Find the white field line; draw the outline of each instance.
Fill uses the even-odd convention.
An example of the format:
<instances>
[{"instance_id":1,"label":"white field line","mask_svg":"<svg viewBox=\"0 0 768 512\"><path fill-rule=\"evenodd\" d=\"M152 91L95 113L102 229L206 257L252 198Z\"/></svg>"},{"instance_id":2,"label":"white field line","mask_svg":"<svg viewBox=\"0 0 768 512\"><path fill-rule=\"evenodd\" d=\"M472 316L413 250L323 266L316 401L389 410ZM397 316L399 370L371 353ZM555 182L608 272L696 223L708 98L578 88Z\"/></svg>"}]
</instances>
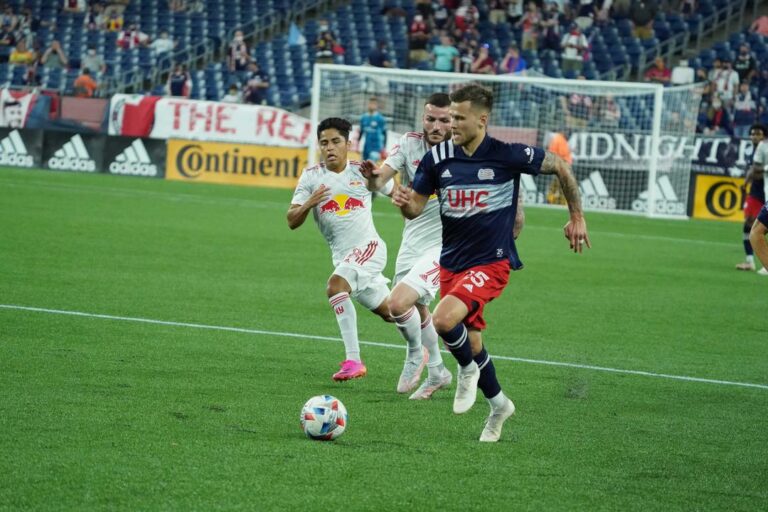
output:
<instances>
[{"instance_id":1,"label":"white field line","mask_svg":"<svg viewBox=\"0 0 768 512\"><path fill-rule=\"evenodd\" d=\"M341 342L341 338L295 333L268 331L264 330L183 322L168 321L136 317L130 317L110 315L7 304L0 304L0 309L23 311L101 319L180 327L261 335L326 341ZM616 373L709 384L754 388L768 390L768 385L667 374L636 370L623 369L573 363L514 357L494 354L493 359L517 362ZM402 350L404 346L393 344L361 340L360 344L372 346Z\"/></svg>"}]
</instances>

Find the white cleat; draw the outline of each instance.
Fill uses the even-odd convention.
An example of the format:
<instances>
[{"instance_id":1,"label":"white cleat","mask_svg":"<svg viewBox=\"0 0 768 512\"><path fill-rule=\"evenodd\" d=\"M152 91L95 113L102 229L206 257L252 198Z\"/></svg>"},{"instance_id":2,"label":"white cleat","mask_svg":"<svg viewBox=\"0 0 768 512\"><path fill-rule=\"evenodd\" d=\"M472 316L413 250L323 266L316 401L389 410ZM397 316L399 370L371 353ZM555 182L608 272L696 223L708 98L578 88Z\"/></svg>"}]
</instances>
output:
<instances>
[{"instance_id":1,"label":"white cleat","mask_svg":"<svg viewBox=\"0 0 768 512\"><path fill-rule=\"evenodd\" d=\"M422 346L422 357L417 361L406 360L398 382L397 389L397 393L406 393L411 391L417 386L429 358L429 354L426 348Z\"/></svg>"},{"instance_id":2,"label":"white cleat","mask_svg":"<svg viewBox=\"0 0 768 512\"><path fill-rule=\"evenodd\" d=\"M515 407L512 401L508 399L506 405L496 411L492 410L491 414L489 415L479 440L482 442L498 442L500 438L504 422L515 413Z\"/></svg>"},{"instance_id":3,"label":"white cleat","mask_svg":"<svg viewBox=\"0 0 768 512\"><path fill-rule=\"evenodd\" d=\"M430 399L433 394L438 390L450 386L452 379L452 373L445 368L443 368L441 373L436 379L429 378L425 379L421 385L409 398L411 400L425 400Z\"/></svg>"},{"instance_id":4,"label":"white cleat","mask_svg":"<svg viewBox=\"0 0 768 512\"><path fill-rule=\"evenodd\" d=\"M453 406L453 412L456 414L462 414L470 410L476 401L478 382L480 375L480 370L474 360L466 367L459 366L457 374L457 386Z\"/></svg>"},{"instance_id":5,"label":"white cleat","mask_svg":"<svg viewBox=\"0 0 768 512\"><path fill-rule=\"evenodd\" d=\"M747 262L743 262L738 264L734 267L738 270L745 271L754 271L755 267L754 263Z\"/></svg>"},{"instance_id":6,"label":"white cleat","mask_svg":"<svg viewBox=\"0 0 768 512\"><path fill-rule=\"evenodd\" d=\"M764 267L757 271L758 276L759 275L764 276L768 276L768 269L767 269Z\"/></svg>"}]
</instances>

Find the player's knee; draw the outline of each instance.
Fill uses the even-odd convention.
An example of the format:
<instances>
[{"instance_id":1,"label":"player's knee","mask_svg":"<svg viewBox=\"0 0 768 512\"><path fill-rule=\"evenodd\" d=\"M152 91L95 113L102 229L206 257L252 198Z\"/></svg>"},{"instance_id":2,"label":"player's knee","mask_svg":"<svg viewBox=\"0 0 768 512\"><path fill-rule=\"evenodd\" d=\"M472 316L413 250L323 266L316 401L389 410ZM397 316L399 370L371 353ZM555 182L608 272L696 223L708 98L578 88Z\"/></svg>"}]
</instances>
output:
<instances>
[{"instance_id":1,"label":"player's knee","mask_svg":"<svg viewBox=\"0 0 768 512\"><path fill-rule=\"evenodd\" d=\"M389 309L392 316L397 317L401 316L407 313L413 306L408 300L397 294L392 294L389 299Z\"/></svg>"},{"instance_id":2,"label":"player's knee","mask_svg":"<svg viewBox=\"0 0 768 512\"><path fill-rule=\"evenodd\" d=\"M449 332L458 324L450 315L444 314L437 310L434 314L433 312L432 320L435 330L441 335Z\"/></svg>"},{"instance_id":3,"label":"player's knee","mask_svg":"<svg viewBox=\"0 0 768 512\"><path fill-rule=\"evenodd\" d=\"M349 286L345 280L339 276L334 275L329 278L327 283L326 292L327 296L330 298L340 293L349 293L351 290Z\"/></svg>"}]
</instances>

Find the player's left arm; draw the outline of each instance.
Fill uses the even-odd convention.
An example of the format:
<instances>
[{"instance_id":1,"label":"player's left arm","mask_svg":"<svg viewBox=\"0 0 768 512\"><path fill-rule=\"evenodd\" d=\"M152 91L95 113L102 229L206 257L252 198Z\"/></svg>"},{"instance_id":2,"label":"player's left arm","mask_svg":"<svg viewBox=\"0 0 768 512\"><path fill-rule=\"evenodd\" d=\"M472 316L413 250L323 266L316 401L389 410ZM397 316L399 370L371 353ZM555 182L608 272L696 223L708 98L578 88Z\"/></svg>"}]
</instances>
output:
<instances>
[{"instance_id":1,"label":"player's left arm","mask_svg":"<svg viewBox=\"0 0 768 512\"><path fill-rule=\"evenodd\" d=\"M389 183L393 181L392 179L397 172L397 171L385 163L380 167L376 167L375 163L369 160L366 160L360 163L360 170L367 182L367 188L371 191L379 191ZM391 193L391 185L390 184L389 189Z\"/></svg>"},{"instance_id":2,"label":"player's left arm","mask_svg":"<svg viewBox=\"0 0 768 512\"><path fill-rule=\"evenodd\" d=\"M591 243L588 235L586 223L583 214L578 184L572 172L571 167L567 162L552 152L546 151L540 170L540 174L556 174L560 183L562 192L567 202L570 216L570 220L564 227L564 233L570 244L571 249L575 252L582 252L583 244L591 249Z\"/></svg>"},{"instance_id":3,"label":"player's left arm","mask_svg":"<svg viewBox=\"0 0 768 512\"><path fill-rule=\"evenodd\" d=\"M768 227L759 219L754 222L750 232L750 241L755 254L763 265L763 267L768 268L768 242L766 239L766 234L768 234Z\"/></svg>"},{"instance_id":4,"label":"player's left arm","mask_svg":"<svg viewBox=\"0 0 768 512\"><path fill-rule=\"evenodd\" d=\"M516 213L513 229L513 238L516 240L519 236L524 226L525 219L525 215L523 205L523 197L521 193L518 198Z\"/></svg>"}]
</instances>

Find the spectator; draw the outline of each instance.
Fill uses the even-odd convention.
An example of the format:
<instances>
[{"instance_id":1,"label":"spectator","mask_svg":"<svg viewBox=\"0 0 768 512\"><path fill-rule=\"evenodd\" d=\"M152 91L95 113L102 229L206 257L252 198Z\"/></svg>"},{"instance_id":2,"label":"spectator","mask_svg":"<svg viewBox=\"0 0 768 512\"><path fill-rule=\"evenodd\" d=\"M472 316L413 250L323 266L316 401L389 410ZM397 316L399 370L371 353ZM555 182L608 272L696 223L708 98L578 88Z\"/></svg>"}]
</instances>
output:
<instances>
[{"instance_id":1,"label":"spectator","mask_svg":"<svg viewBox=\"0 0 768 512\"><path fill-rule=\"evenodd\" d=\"M316 54L316 62L321 63L333 63L334 55L338 53L337 46L339 46L332 31L326 29L321 31L315 44Z\"/></svg>"},{"instance_id":2,"label":"spectator","mask_svg":"<svg viewBox=\"0 0 768 512\"><path fill-rule=\"evenodd\" d=\"M761 16L754 21L750 27L750 31L754 32L762 36L768 36L768 16Z\"/></svg>"},{"instance_id":3,"label":"spectator","mask_svg":"<svg viewBox=\"0 0 768 512\"><path fill-rule=\"evenodd\" d=\"M460 68L460 51L454 46L451 37L443 34L440 39L440 44L435 46L432 51L432 56L434 60L434 70L446 72L458 72Z\"/></svg>"},{"instance_id":4,"label":"spectator","mask_svg":"<svg viewBox=\"0 0 768 512\"><path fill-rule=\"evenodd\" d=\"M267 91L270 85L269 79L266 73L263 72L256 61L250 61L248 68L248 73L244 93L244 102L252 104L267 104Z\"/></svg>"},{"instance_id":5,"label":"spectator","mask_svg":"<svg viewBox=\"0 0 768 512\"><path fill-rule=\"evenodd\" d=\"M12 6L7 6L3 8L3 12L0 16L0 25L10 31L16 31L19 22L18 17L14 14Z\"/></svg>"},{"instance_id":6,"label":"spectator","mask_svg":"<svg viewBox=\"0 0 768 512\"><path fill-rule=\"evenodd\" d=\"M540 45L543 49L552 50L558 53L561 51L561 15L559 5L556 1L551 1L548 8L542 12L542 20L540 25L541 29L540 38Z\"/></svg>"},{"instance_id":7,"label":"spectator","mask_svg":"<svg viewBox=\"0 0 768 512\"><path fill-rule=\"evenodd\" d=\"M426 48L430 37L428 28L421 15L416 14L409 28L409 67L413 68L424 62L429 60L430 56Z\"/></svg>"},{"instance_id":8,"label":"spectator","mask_svg":"<svg viewBox=\"0 0 768 512\"><path fill-rule=\"evenodd\" d=\"M507 20L510 25L516 26L523 16L524 12L524 0L507 0Z\"/></svg>"},{"instance_id":9,"label":"spectator","mask_svg":"<svg viewBox=\"0 0 768 512\"><path fill-rule=\"evenodd\" d=\"M530 1L527 9L519 21L514 25L518 28L522 27L522 37L521 42L523 50L531 50L536 51L538 47L539 26L541 21L541 14L536 2Z\"/></svg>"},{"instance_id":10,"label":"spectator","mask_svg":"<svg viewBox=\"0 0 768 512\"><path fill-rule=\"evenodd\" d=\"M220 102L233 103L241 103L242 99L240 93L236 84L232 84L229 88L228 93L221 98Z\"/></svg>"},{"instance_id":11,"label":"spectator","mask_svg":"<svg viewBox=\"0 0 768 512\"><path fill-rule=\"evenodd\" d=\"M12 30L10 30L9 25L4 25L0 31L0 46L11 47L15 47L17 40L16 36Z\"/></svg>"},{"instance_id":12,"label":"spectator","mask_svg":"<svg viewBox=\"0 0 768 512\"><path fill-rule=\"evenodd\" d=\"M482 74L496 74L496 68L495 63L489 54L489 44L483 44L479 49L477 56L473 62L471 68L471 73Z\"/></svg>"},{"instance_id":13,"label":"spectator","mask_svg":"<svg viewBox=\"0 0 768 512\"><path fill-rule=\"evenodd\" d=\"M757 96L763 98L768 97L768 67L763 66L758 73L754 79L754 83L758 92Z\"/></svg>"},{"instance_id":14,"label":"spectator","mask_svg":"<svg viewBox=\"0 0 768 512\"><path fill-rule=\"evenodd\" d=\"M757 104L752 96L748 82L742 82L739 87L739 91L735 99L733 108L734 112L733 119L733 127L734 135L739 138L747 138L749 135L750 126L756 122L757 118Z\"/></svg>"},{"instance_id":15,"label":"spectator","mask_svg":"<svg viewBox=\"0 0 768 512\"><path fill-rule=\"evenodd\" d=\"M117 39L117 46L123 49L133 49L142 46L146 46L149 40L149 36L141 31L139 26L136 24L130 24L127 30L121 31Z\"/></svg>"},{"instance_id":16,"label":"spectator","mask_svg":"<svg viewBox=\"0 0 768 512\"><path fill-rule=\"evenodd\" d=\"M697 9L697 0L681 0L679 8L681 14L686 17L691 15L695 13Z\"/></svg>"},{"instance_id":17,"label":"spectator","mask_svg":"<svg viewBox=\"0 0 768 512\"><path fill-rule=\"evenodd\" d=\"M25 40L20 40L12 51L9 58L9 63L29 66L35 63L37 57L35 52L28 49Z\"/></svg>"},{"instance_id":18,"label":"spectator","mask_svg":"<svg viewBox=\"0 0 768 512\"><path fill-rule=\"evenodd\" d=\"M678 66L673 67L670 79L670 83L673 85L681 85L694 83L695 79L695 70L689 66L687 59L680 59Z\"/></svg>"},{"instance_id":19,"label":"spectator","mask_svg":"<svg viewBox=\"0 0 768 512\"><path fill-rule=\"evenodd\" d=\"M583 130L587 128L588 123L592 116L593 102L591 97L583 94L574 93L568 96L564 96L560 98L562 108L565 114L566 127L570 129L579 129ZM585 76L581 75L577 78L580 80L586 80Z\"/></svg>"},{"instance_id":20,"label":"spectator","mask_svg":"<svg viewBox=\"0 0 768 512\"><path fill-rule=\"evenodd\" d=\"M612 95L609 94L598 99L595 106L597 122L602 128L609 129L614 129L618 128L621 117L621 111L619 106Z\"/></svg>"},{"instance_id":21,"label":"spectator","mask_svg":"<svg viewBox=\"0 0 768 512\"><path fill-rule=\"evenodd\" d=\"M418 13L422 15L425 20L429 23L431 22L434 12L431 0L415 0L415 8Z\"/></svg>"},{"instance_id":22,"label":"spectator","mask_svg":"<svg viewBox=\"0 0 768 512\"><path fill-rule=\"evenodd\" d=\"M236 30L233 38L229 45L227 57L227 63L228 69L232 72L242 72L246 71L251 60L248 47L244 40L243 32L240 30Z\"/></svg>"},{"instance_id":23,"label":"spectator","mask_svg":"<svg viewBox=\"0 0 768 512\"><path fill-rule=\"evenodd\" d=\"M61 68L66 68L68 65L68 59L61 46L58 40L53 40L49 46L42 55L40 62L44 68L52 69Z\"/></svg>"},{"instance_id":24,"label":"spectator","mask_svg":"<svg viewBox=\"0 0 768 512\"><path fill-rule=\"evenodd\" d=\"M91 76L90 71L87 67L81 70L81 75L76 78L73 84L74 95L78 97L93 97L98 87L97 83Z\"/></svg>"},{"instance_id":25,"label":"spectator","mask_svg":"<svg viewBox=\"0 0 768 512\"><path fill-rule=\"evenodd\" d=\"M455 11L455 15L454 22L457 29L464 31L468 26L475 25L479 19L479 10L473 5L471 0L462 0L461 6Z\"/></svg>"},{"instance_id":26,"label":"spectator","mask_svg":"<svg viewBox=\"0 0 768 512\"><path fill-rule=\"evenodd\" d=\"M107 31L112 32L122 32L124 24L123 17L121 13L116 10L112 10L107 17L106 23L106 27Z\"/></svg>"},{"instance_id":27,"label":"spectator","mask_svg":"<svg viewBox=\"0 0 768 512\"><path fill-rule=\"evenodd\" d=\"M583 67L584 55L588 48L588 41L581 31L580 27L576 23L572 23L570 29L569 33L564 36L561 45L563 49L561 56L561 66L563 73L580 73Z\"/></svg>"},{"instance_id":28,"label":"spectator","mask_svg":"<svg viewBox=\"0 0 768 512\"><path fill-rule=\"evenodd\" d=\"M658 8L656 0L633 0L630 10L630 17L634 25L634 36L643 39L648 39L653 38L654 34L653 28L653 24Z\"/></svg>"},{"instance_id":29,"label":"spectator","mask_svg":"<svg viewBox=\"0 0 768 512\"><path fill-rule=\"evenodd\" d=\"M477 51L477 42L473 40L468 41L463 41L459 44L458 48L460 52L459 67L460 65L459 72L464 73L470 73Z\"/></svg>"},{"instance_id":30,"label":"spectator","mask_svg":"<svg viewBox=\"0 0 768 512\"><path fill-rule=\"evenodd\" d=\"M188 98L191 93L191 76L186 70L185 66L181 64L177 64L172 72L169 76L166 87L168 94L171 96Z\"/></svg>"},{"instance_id":31,"label":"spectator","mask_svg":"<svg viewBox=\"0 0 768 512\"><path fill-rule=\"evenodd\" d=\"M494 25L503 24L506 20L507 15L506 11L507 3L505 0L491 0L488 4L490 10L489 15L489 22Z\"/></svg>"},{"instance_id":32,"label":"spectator","mask_svg":"<svg viewBox=\"0 0 768 512\"><path fill-rule=\"evenodd\" d=\"M165 30L160 33L160 34L149 46L155 53L156 56L160 56L167 53L171 52L175 48L176 44L174 40L170 38L168 32Z\"/></svg>"},{"instance_id":33,"label":"spectator","mask_svg":"<svg viewBox=\"0 0 768 512\"><path fill-rule=\"evenodd\" d=\"M433 17L432 17L435 27L439 30L443 30L447 28L449 17L449 13L447 8L444 2L440 2L433 7Z\"/></svg>"},{"instance_id":34,"label":"spectator","mask_svg":"<svg viewBox=\"0 0 768 512\"><path fill-rule=\"evenodd\" d=\"M63 0L63 11L69 13L85 13L87 9L86 0Z\"/></svg>"},{"instance_id":35,"label":"spectator","mask_svg":"<svg viewBox=\"0 0 768 512\"><path fill-rule=\"evenodd\" d=\"M600 26L604 26L608 24L611 20L611 9L613 2L612 0L603 0L601 5L595 5L595 22Z\"/></svg>"},{"instance_id":36,"label":"spectator","mask_svg":"<svg viewBox=\"0 0 768 512\"><path fill-rule=\"evenodd\" d=\"M716 70L713 68L714 73L712 73L710 79L713 83L714 87L714 93L718 95L727 106L731 103L738 89L739 83L739 76L732 68L730 60L722 60L722 67ZM717 63L718 59L714 61Z\"/></svg>"},{"instance_id":37,"label":"spectator","mask_svg":"<svg viewBox=\"0 0 768 512\"><path fill-rule=\"evenodd\" d=\"M596 9L594 0L579 0L577 5L575 7L575 18L574 22L578 24L581 31L586 30L593 25Z\"/></svg>"},{"instance_id":38,"label":"spectator","mask_svg":"<svg viewBox=\"0 0 768 512\"><path fill-rule=\"evenodd\" d=\"M504 57L499 67L499 73L504 74L520 74L524 75L527 68L527 63L525 59L520 56L519 50L516 45L512 44L508 48L507 52Z\"/></svg>"},{"instance_id":39,"label":"spectator","mask_svg":"<svg viewBox=\"0 0 768 512\"><path fill-rule=\"evenodd\" d=\"M84 25L89 30L102 30L106 28L107 23L107 19L104 13L104 6L100 3L94 3L89 9L84 19Z\"/></svg>"},{"instance_id":40,"label":"spectator","mask_svg":"<svg viewBox=\"0 0 768 512\"><path fill-rule=\"evenodd\" d=\"M669 85L671 78L671 72L669 68L667 68L663 57L657 56L654 61L654 66L647 70L644 75L644 81L647 82L658 83L665 86Z\"/></svg>"},{"instance_id":41,"label":"spectator","mask_svg":"<svg viewBox=\"0 0 768 512\"><path fill-rule=\"evenodd\" d=\"M733 130L730 116L723 102L719 97L715 96L707 113L706 119L706 124L704 130L704 135L733 135Z\"/></svg>"},{"instance_id":42,"label":"spectator","mask_svg":"<svg viewBox=\"0 0 768 512\"><path fill-rule=\"evenodd\" d=\"M81 57L81 69L88 69L98 73L104 73L106 70L106 64L102 56L98 54L96 48L90 45L84 56Z\"/></svg>"},{"instance_id":43,"label":"spectator","mask_svg":"<svg viewBox=\"0 0 768 512\"><path fill-rule=\"evenodd\" d=\"M387 44L385 40L378 41L377 47L370 52L368 56L368 64L375 67L385 68L389 68L393 67L390 57Z\"/></svg>"},{"instance_id":44,"label":"spectator","mask_svg":"<svg viewBox=\"0 0 768 512\"><path fill-rule=\"evenodd\" d=\"M732 64L739 77L740 82L751 82L757 71L757 67L755 59L750 52L749 44L743 42L740 46L740 50L735 62Z\"/></svg>"}]
</instances>

